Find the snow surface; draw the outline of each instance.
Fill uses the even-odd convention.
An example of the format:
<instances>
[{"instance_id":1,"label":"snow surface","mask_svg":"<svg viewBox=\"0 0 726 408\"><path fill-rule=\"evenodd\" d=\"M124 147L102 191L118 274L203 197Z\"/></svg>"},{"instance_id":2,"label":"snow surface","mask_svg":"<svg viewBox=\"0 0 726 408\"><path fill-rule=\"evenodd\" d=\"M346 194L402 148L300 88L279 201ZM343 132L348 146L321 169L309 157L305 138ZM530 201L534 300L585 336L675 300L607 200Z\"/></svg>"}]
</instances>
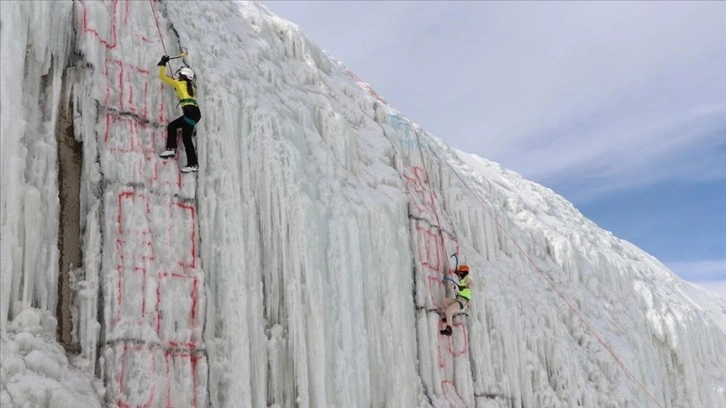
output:
<instances>
[{"instance_id":1,"label":"snow surface","mask_svg":"<svg viewBox=\"0 0 726 408\"><path fill-rule=\"evenodd\" d=\"M1 3L2 93L0 316L0 404L4 407L295 407L724 407L726 398L726 302L678 278L654 258L589 221L561 196L485 159L453 150L400 113L339 62L305 39L297 27L251 2L74 1ZM65 351L56 340L59 284L59 216L58 117L71 104L74 139L82 143L83 156L80 198L83 264L72 267L72 341ZM162 53L174 54L188 49L184 62L196 70L202 117L196 142L201 165L198 176L178 174L184 158L164 162L156 156L164 145L165 124L180 113L172 92L158 81L155 64ZM467 314L455 318L453 337L440 336L437 310L448 293L442 279L454 267L453 253L471 266L476 284Z\"/></svg>"}]
</instances>

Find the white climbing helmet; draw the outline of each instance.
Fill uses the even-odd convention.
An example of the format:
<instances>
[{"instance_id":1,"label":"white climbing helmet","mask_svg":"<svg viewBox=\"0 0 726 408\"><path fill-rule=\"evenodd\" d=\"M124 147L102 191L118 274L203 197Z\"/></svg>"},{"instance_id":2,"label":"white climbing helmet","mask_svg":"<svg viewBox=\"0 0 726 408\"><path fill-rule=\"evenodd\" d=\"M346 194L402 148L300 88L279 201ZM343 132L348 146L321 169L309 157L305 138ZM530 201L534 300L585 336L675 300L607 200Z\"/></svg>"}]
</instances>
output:
<instances>
[{"instance_id":1,"label":"white climbing helmet","mask_svg":"<svg viewBox=\"0 0 726 408\"><path fill-rule=\"evenodd\" d=\"M177 78L184 77L192 81L196 80L195 79L195 75L192 69L187 67L181 67L177 72Z\"/></svg>"}]
</instances>

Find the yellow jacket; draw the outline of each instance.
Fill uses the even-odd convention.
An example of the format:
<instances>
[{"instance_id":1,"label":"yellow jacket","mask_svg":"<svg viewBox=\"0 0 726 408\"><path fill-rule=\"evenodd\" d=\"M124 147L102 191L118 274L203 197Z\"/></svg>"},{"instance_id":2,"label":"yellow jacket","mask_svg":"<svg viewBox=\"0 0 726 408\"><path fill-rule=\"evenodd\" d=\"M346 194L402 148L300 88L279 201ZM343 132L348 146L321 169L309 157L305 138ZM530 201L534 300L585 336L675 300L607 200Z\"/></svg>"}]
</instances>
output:
<instances>
[{"instance_id":1,"label":"yellow jacket","mask_svg":"<svg viewBox=\"0 0 726 408\"><path fill-rule=\"evenodd\" d=\"M182 80L177 80L166 75L166 66L161 65L163 66L159 66L159 75L162 81L167 84L171 86L175 89L176 94L182 107L190 105L198 106L195 98L191 96L188 92L187 86L187 82Z\"/></svg>"}]
</instances>

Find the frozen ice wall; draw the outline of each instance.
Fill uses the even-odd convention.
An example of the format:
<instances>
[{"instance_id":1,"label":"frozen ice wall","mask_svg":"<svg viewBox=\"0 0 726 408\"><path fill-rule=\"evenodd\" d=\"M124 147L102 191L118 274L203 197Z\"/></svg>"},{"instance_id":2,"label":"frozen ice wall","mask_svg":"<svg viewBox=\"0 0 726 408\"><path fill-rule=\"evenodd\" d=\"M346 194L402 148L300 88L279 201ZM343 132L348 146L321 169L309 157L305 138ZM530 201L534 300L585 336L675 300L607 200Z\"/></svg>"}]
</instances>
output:
<instances>
[{"instance_id":1,"label":"frozen ice wall","mask_svg":"<svg viewBox=\"0 0 726 408\"><path fill-rule=\"evenodd\" d=\"M78 406L101 401L116 406L207 406L207 361L202 336L206 296L204 275L199 262L194 178L181 179L176 161L162 162L156 154L163 144L166 123L176 114L172 94L162 92L154 63L164 51L164 41L178 49L178 40L156 26L158 2L107 1L43 2L14 2L3 4L3 117L2 318L3 350L16 357L3 375L2 398L17 406ZM70 353L79 378L86 378L85 393L61 393L67 386L59 374L70 366L60 346L44 347L42 339L57 338ZM38 373L50 379L40 386L22 385L25 378L33 382ZM70 265L64 255L74 247L82 256ZM36 363L41 359L35 351L58 361L54 366ZM78 232L74 240L58 233L74 226ZM75 200L62 200L65 190L75 186ZM75 206L75 214L65 218L64 209ZM93 376L102 380L102 386L93 388ZM76 153L79 160L63 161ZM72 146L64 156L65 144ZM24 313L31 309L45 313ZM29 341L26 331L37 340Z\"/></svg>"},{"instance_id":2,"label":"frozen ice wall","mask_svg":"<svg viewBox=\"0 0 726 408\"><path fill-rule=\"evenodd\" d=\"M55 133L62 91L68 91L63 86L63 75L71 49L71 31L67 28L72 25L71 2L59 2L53 7L38 3L23 5L18 2L9 2L2 6L2 74L1 78L2 146L0 155L2 193L0 197L2 212L0 223L2 230L0 286L2 291L0 330L5 331L8 315L15 315L29 306L53 311L57 300L56 283L58 275L58 260L57 245L58 223L57 149ZM36 20L49 22L32 30L27 29Z\"/></svg>"},{"instance_id":3,"label":"frozen ice wall","mask_svg":"<svg viewBox=\"0 0 726 408\"><path fill-rule=\"evenodd\" d=\"M454 151L393 108L367 84L305 39L298 29L254 2L77 1L71 2L14 2L2 6L2 319L2 405L158 407L416 407L720 407L726 405L726 304L692 289L646 253L600 229L559 196L484 159ZM162 54L176 55L184 48L189 55L171 63L172 72L183 63L196 70L202 118L196 139L201 168L198 175L179 175L186 156L160 161L167 122L180 114L172 90L161 85L155 64ZM452 337L441 336L438 309L450 291L442 281L454 265L453 253L473 268L474 299L466 314L455 317ZM81 172L73 177L58 151L73 140L81 158ZM63 185L77 177L79 219L68 218ZM68 226L78 224L80 264L67 265ZM70 381L56 376L61 370L73 373ZM34 19L53 21L39 26Z\"/></svg>"},{"instance_id":4,"label":"frozen ice wall","mask_svg":"<svg viewBox=\"0 0 726 408\"><path fill-rule=\"evenodd\" d=\"M0 8L0 54L2 58L2 74L0 78L0 341L0 407L99 407L99 398L93 374L78 369L84 362L72 363L56 340L58 324L56 313L59 302L59 221L60 213L58 159L59 144L57 136L65 125L69 95L74 82L67 70L73 59L73 3L69 1L49 2L3 2Z\"/></svg>"}]
</instances>

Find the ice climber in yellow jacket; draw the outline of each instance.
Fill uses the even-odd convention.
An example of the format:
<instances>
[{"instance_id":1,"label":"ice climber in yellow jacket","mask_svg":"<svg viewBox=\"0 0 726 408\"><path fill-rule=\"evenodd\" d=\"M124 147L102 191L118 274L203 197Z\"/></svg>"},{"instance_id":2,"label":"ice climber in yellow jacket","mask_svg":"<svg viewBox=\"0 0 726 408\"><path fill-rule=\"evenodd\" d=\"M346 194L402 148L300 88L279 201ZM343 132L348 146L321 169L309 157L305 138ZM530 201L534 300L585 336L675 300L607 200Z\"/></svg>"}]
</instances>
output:
<instances>
[{"instance_id":1,"label":"ice climber in yellow jacket","mask_svg":"<svg viewBox=\"0 0 726 408\"><path fill-rule=\"evenodd\" d=\"M174 88L184 114L168 124L167 132L166 150L160 154L163 159L176 157L177 143L177 131L181 129L184 146L186 151L187 161L187 165L180 170L185 173L198 171L198 160L192 138L196 124L201 120L201 114L195 96L196 96L195 75L193 71L187 67L183 67L178 70L174 79L166 75L166 65L171 58L165 54L158 63L159 71L159 75L162 81Z\"/></svg>"},{"instance_id":2,"label":"ice climber in yellow jacket","mask_svg":"<svg viewBox=\"0 0 726 408\"><path fill-rule=\"evenodd\" d=\"M471 289L473 285L472 279L469 275L469 269L468 265L460 265L454 273L456 274L459 279L458 285L455 285L456 294L454 298L448 298L444 299L444 305L443 309L446 316L442 320L446 327L440 331L441 334L450 336L452 332L453 317L456 312L463 311L471 300Z\"/></svg>"}]
</instances>

